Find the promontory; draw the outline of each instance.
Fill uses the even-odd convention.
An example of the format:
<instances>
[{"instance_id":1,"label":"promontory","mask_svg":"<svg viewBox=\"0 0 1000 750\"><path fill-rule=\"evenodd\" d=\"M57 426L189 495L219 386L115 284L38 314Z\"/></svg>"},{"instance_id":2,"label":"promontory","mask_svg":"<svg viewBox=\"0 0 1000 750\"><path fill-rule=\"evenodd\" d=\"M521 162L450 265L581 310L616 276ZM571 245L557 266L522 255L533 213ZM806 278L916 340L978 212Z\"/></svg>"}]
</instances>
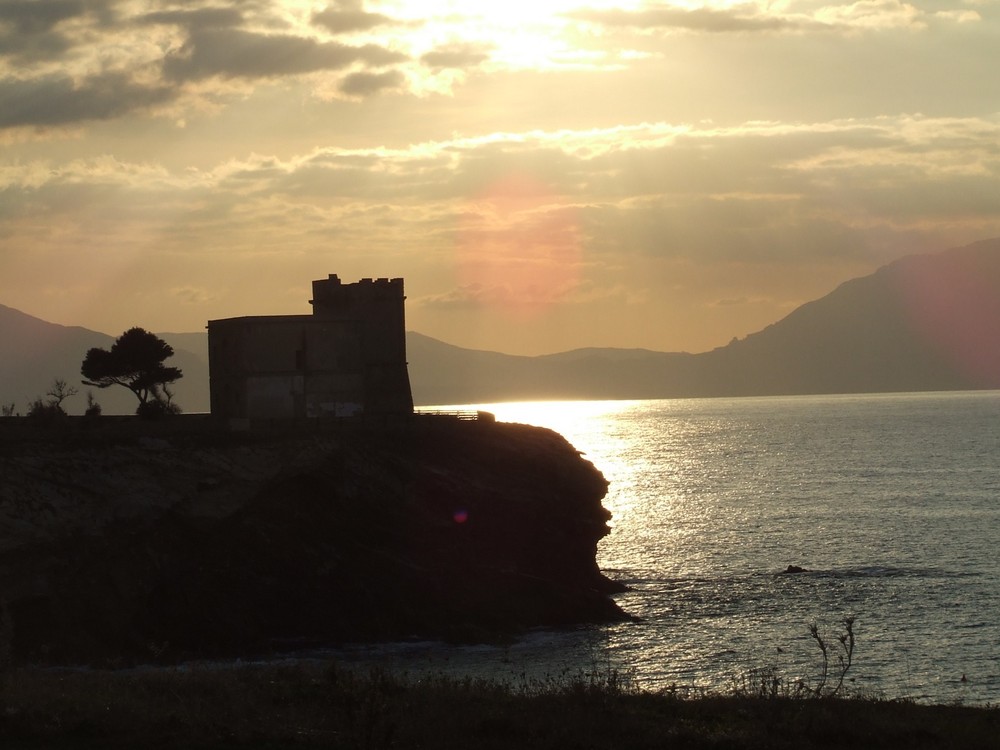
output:
<instances>
[{"instance_id":1,"label":"promontory","mask_svg":"<svg viewBox=\"0 0 1000 750\"><path fill-rule=\"evenodd\" d=\"M506 639L530 627L617 620L625 616L609 596L621 587L601 574L595 560L597 542L608 533L609 514L601 503L608 485L601 473L558 434L542 428L449 416L416 416L391 425L371 425L362 420L339 420L242 433L215 429L210 421L183 417L151 422L130 418L74 419L42 428L15 419L0 427L0 648L14 661L53 663L127 663L260 653L314 644L427 637L463 641Z\"/></svg>"}]
</instances>

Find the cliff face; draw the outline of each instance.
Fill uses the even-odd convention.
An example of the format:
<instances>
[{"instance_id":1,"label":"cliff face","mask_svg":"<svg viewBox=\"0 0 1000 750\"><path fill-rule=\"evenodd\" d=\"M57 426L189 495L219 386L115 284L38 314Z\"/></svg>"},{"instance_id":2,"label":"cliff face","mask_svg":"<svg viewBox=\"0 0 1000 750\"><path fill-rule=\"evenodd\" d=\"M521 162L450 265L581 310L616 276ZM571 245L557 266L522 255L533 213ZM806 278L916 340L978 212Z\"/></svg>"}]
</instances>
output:
<instances>
[{"instance_id":1,"label":"cliff face","mask_svg":"<svg viewBox=\"0 0 1000 750\"><path fill-rule=\"evenodd\" d=\"M420 636L470 640L502 638L527 627L620 619L623 615L608 595L619 588L595 567L596 543L608 532L604 477L558 434L535 427L423 417L391 430L348 429L306 437L208 435L105 442L101 447L43 442L17 448L0 445L0 579L6 611L0 637L9 641L15 658L52 661L169 659L249 653L298 644Z\"/></svg>"}]
</instances>

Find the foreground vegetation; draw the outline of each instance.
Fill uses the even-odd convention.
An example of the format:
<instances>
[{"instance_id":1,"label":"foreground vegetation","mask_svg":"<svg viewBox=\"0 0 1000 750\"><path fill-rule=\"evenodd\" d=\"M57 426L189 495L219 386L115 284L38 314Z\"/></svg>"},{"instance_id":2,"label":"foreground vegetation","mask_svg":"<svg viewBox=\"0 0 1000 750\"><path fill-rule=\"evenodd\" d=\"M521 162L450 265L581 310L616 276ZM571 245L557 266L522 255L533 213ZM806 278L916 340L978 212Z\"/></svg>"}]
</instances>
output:
<instances>
[{"instance_id":1,"label":"foreground vegetation","mask_svg":"<svg viewBox=\"0 0 1000 750\"><path fill-rule=\"evenodd\" d=\"M0 748L309 748L486 748L996 748L1000 731L1000 709L919 705L914 703L852 698L792 698L782 695L752 695L738 689L727 695L684 696L676 691L644 692L612 669L545 681L524 680L519 684L457 678L395 675L384 671L350 672L332 665L301 663L290 666L245 666L120 672L15 670L0 677Z\"/></svg>"}]
</instances>

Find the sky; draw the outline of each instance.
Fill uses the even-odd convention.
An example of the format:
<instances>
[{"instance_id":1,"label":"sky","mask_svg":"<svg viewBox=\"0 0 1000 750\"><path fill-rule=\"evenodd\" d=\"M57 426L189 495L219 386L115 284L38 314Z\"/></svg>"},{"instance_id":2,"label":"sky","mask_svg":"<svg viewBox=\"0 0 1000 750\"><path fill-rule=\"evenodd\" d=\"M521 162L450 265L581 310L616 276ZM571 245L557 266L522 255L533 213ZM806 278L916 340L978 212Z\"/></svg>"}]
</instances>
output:
<instances>
[{"instance_id":1,"label":"sky","mask_svg":"<svg viewBox=\"0 0 1000 750\"><path fill-rule=\"evenodd\" d=\"M610 2L603 0L292 0L0 0L0 302L43 319L117 335L135 325L159 332L200 331L211 318L310 312L311 281L336 272L345 283L368 277L404 277L408 328L463 347L536 355L595 345L701 353L763 328L803 304L904 255L944 250L1000 234L1000 0L793 0Z\"/></svg>"}]
</instances>

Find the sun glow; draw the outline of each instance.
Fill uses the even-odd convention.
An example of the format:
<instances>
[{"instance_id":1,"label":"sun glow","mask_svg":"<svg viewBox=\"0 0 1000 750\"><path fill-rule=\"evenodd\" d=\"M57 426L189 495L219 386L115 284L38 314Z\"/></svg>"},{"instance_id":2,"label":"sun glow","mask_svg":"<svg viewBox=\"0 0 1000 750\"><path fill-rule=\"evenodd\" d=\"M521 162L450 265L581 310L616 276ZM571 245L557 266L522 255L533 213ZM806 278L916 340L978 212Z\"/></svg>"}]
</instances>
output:
<instances>
[{"instance_id":1,"label":"sun glow","mask_svg":"<svg viewBox=\"0 0 1000 750\"><path fill-rule=\"evenodd\" d=\"M408 19L432 22L444 19L473 21L500 25L506 27L526 24L547 22L584 4L579 0L508 0L502 3L491 0L388 0L377 5ZM604 3L609 6L614 4Z\"/></svg>"},{"instance_id":2,"label":"sun glow","mask_svg":"<svg viewBox=\"0 0 1000 750\"><path fill-rule=\"evenodd\" d=\"M369 4L370 8L412 25L406 34L409 40L417 44L419 53L458 44L479 46L489 50L489 65L500 67L536 69L588 63L591 56L571 43L569 35L574 23L569 12L581 9L621 8L641 4L597 0L591 3L580 0L509 0L503 3L492 0L386 0L385 2Z\"/></svg>"}]
</instances>

